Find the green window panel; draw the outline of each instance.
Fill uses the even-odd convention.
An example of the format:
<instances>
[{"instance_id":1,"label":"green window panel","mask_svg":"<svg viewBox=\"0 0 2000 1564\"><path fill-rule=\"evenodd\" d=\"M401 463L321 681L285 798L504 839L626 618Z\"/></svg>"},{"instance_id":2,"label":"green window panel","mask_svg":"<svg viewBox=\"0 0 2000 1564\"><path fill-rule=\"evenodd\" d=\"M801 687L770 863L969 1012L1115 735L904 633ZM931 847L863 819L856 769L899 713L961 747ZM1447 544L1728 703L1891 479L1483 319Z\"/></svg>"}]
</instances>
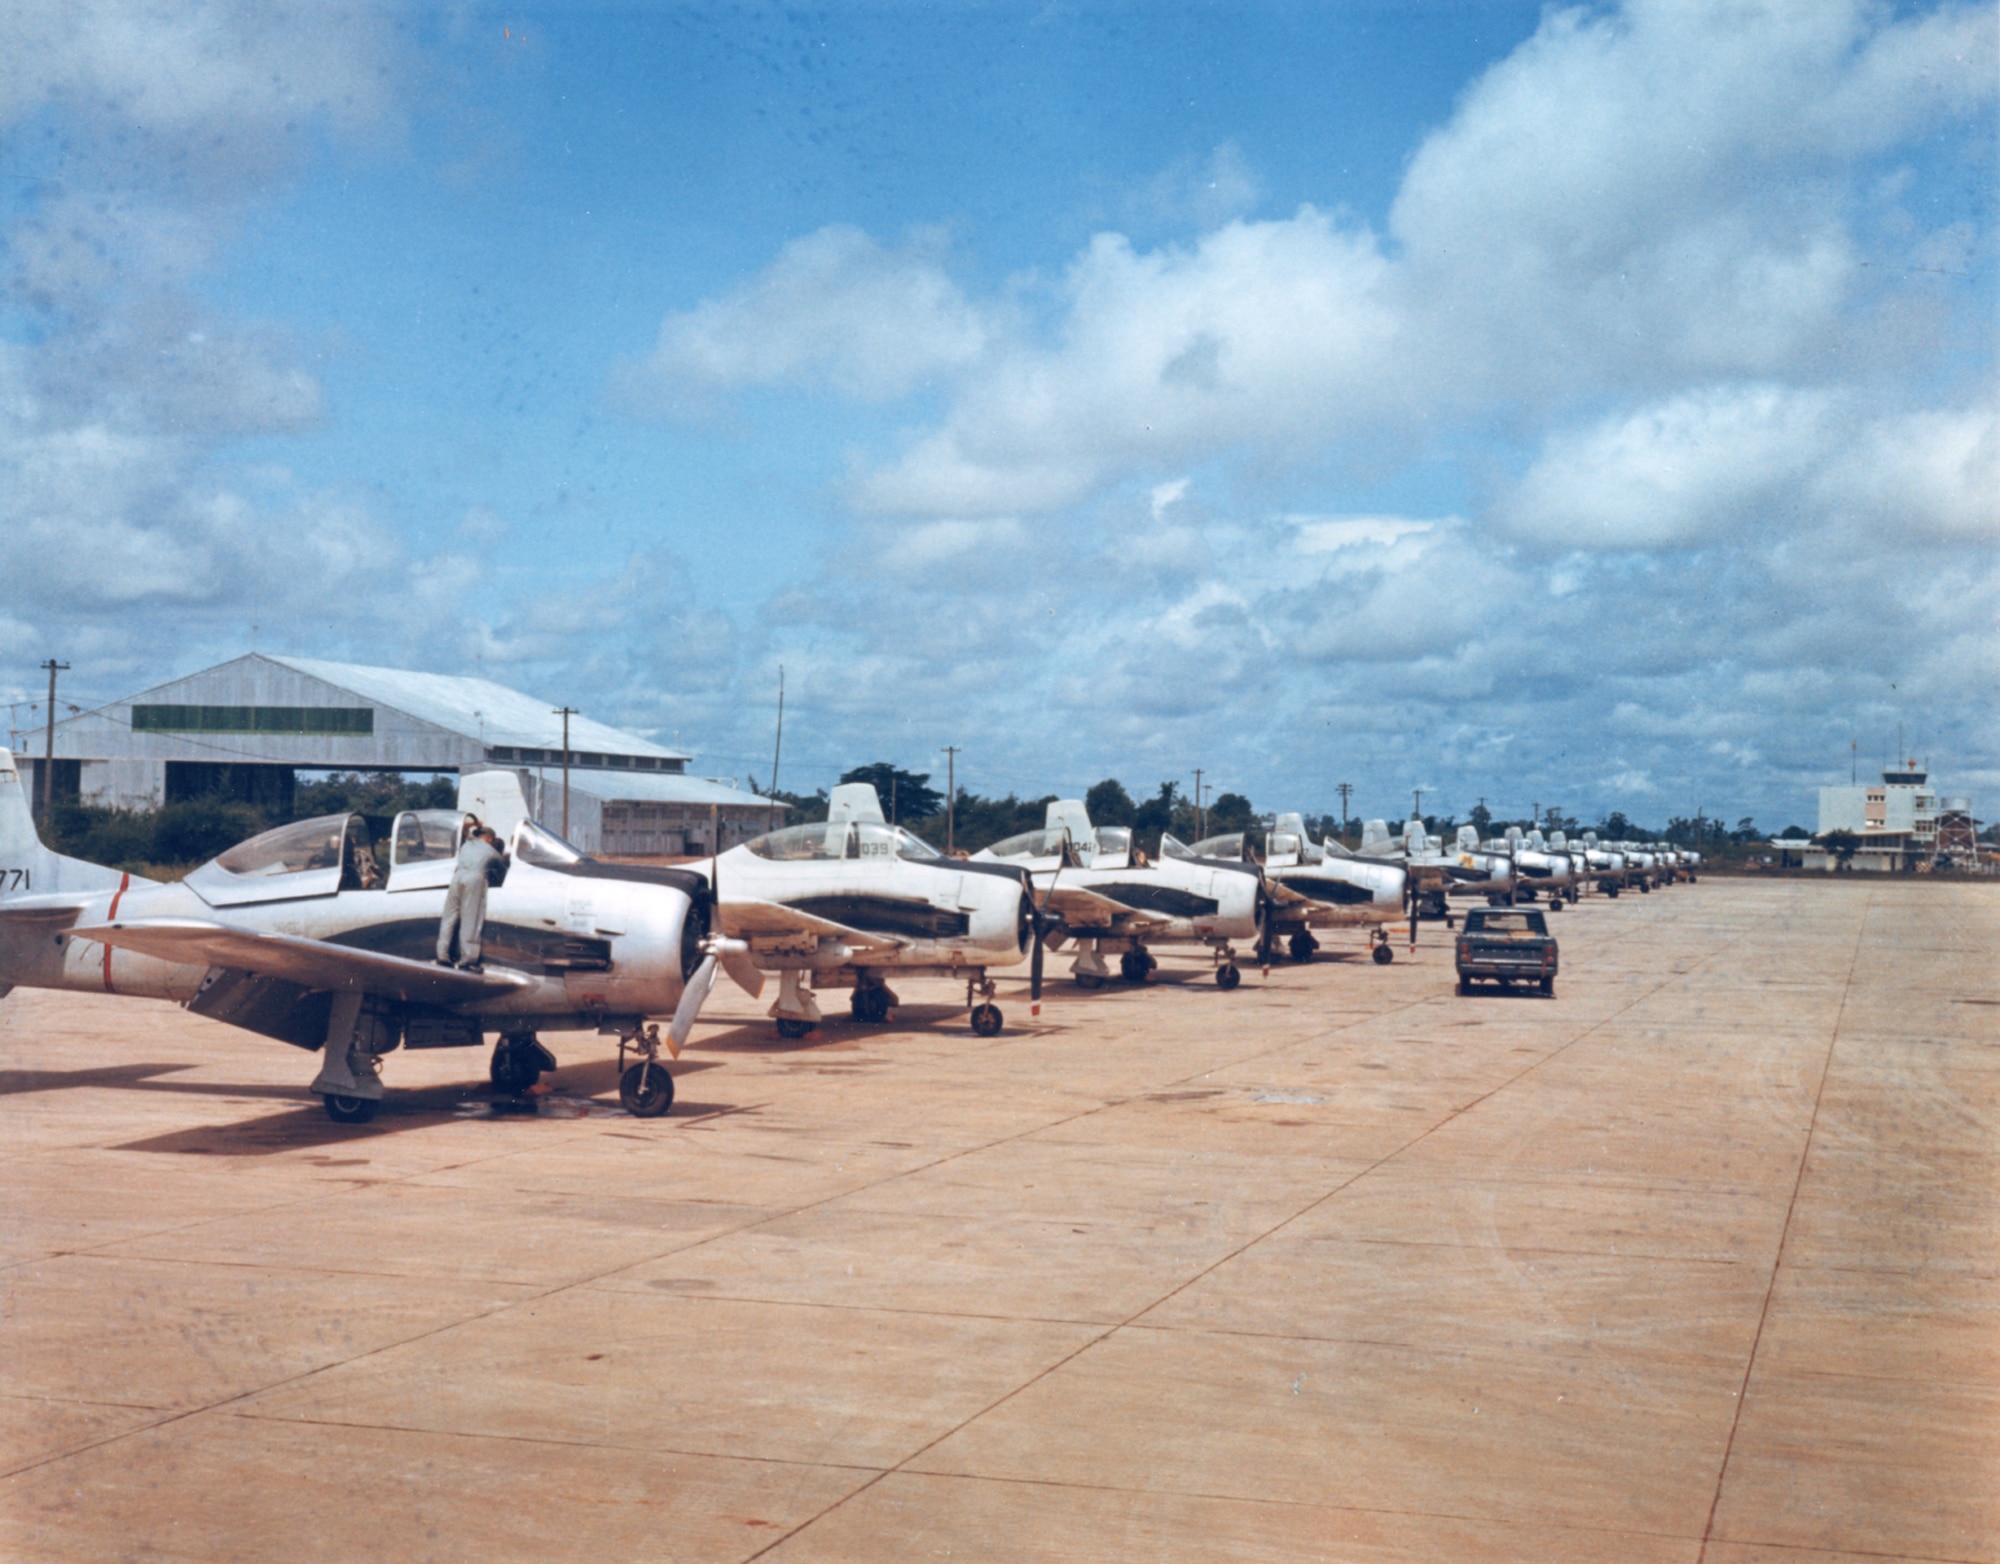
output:
<instances>
[{"instance_id":1,"label":"green window panel","mask_svg":"<svg viewBox=\"0 0 2000 1564\"><path fill-rule=\"evenodd\" d=\"M135 732L162 732L359 736L373 734L373 708L135 704L132 708L131 726Z\"/></svg>"}]
</instances>

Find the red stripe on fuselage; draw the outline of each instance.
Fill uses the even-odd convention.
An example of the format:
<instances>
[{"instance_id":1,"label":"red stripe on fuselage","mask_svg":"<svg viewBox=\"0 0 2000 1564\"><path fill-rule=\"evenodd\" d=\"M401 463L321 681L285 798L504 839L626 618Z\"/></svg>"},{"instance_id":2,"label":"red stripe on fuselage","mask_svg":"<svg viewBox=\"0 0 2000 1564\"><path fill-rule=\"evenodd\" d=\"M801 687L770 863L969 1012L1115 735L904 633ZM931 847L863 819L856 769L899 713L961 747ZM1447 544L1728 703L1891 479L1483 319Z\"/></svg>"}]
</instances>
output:
<instances>
[{"instance_id":1,"label":"red stripe on fuselage","mask_svg":"<svg viewBox=\"0 0 2000 1564\"><path fill-rule=\"evenodd\" d=\"M107 943L104 947L103 962L103 979L106 993L114 992L112 972L113 947ZM121 882L111 901L106 920L108 922L115 920L120 900L129 886L130 874L125 872L121 877Z\"/></svg>"}]
</instances>

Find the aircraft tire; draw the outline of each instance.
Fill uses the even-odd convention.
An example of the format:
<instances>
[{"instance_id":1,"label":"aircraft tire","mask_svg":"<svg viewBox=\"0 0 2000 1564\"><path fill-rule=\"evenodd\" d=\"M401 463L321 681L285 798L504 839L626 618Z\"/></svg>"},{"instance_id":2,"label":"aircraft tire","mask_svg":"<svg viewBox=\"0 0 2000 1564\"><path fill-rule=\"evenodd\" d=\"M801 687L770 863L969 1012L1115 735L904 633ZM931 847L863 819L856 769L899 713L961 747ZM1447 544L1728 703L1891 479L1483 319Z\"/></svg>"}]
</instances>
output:
<instances>
[{"instance_id":1,"label":"aircraft tire","mask_svg":"<svg viewBox=\"0 0 2000 1564\"><path fill-rule=\"evenodd\" d=\"M1241 981L1241 971L1233 964L1227 964L1216 969L1215 980L1218 988L1226 992L1233 990L1239 986Z\"/></svg>"},{"instance_id":2,"label":"aircraft tire","mask_svg":"<svg viewBox=\"0 0 2000 1564\"><path fill-rule=\"evenodd\" d=\"M329 1093L322 1098L328 1118L339 1124L357 1125L369 1122L374 1118L378 1107L377 1100L367 1098Z\"/></svg>"},{"instance_id":3,"label":"aircraft tire","mask_svg":"<svg viewBox=\"0 0 2000 1564\"><path fill-rule=\"evenodd\" d=\"M866 1024L881 1024L887 1020L890 1008L887 991L881 987L872 985L865 987L856 986L851 1001L851 1013L856 1021Z\"/></svg>"},{"instance_id":4,"label":"aircraft tire","mask_svg":"<svg viewBox=\"0 0 2000 1564\"><path fill-rule=\"evenodd\" d=\"M505 1095L518 1095L534 1085L540 1078L542 1070L530 1051L510 1037L503 1037L495 1047L490 1067L490 1078L495 1090Z\"/></svg>"},{"instance_id":5,"label":"aircraft tire","mask_svg":"<svg viewBox=\"0 0 2000 1564\"><path fill-rule=\"evenodd\" d=\"M1620 887L1614 884L1604 887L1604 894L1611 899L1616 899L1620 894Z\"/></svg>"},{"instance_id":6,"label":"aircraft tire","mask_svg":"<svg viewBox=\"0 0 2000 1564\"><path fill-rule=\"evenodd\" d=\"M1388 943L1381 943L1373 947L1372 958L1376 964L1390 964L1394 959L1393 949Z\"/></svg>"},{"instance_id":7,"label":"aircraft tire","mask_svg":"<svg viewBox=\"0 0 2000 1564\"><path fill-rule=\"evenodd\" d=\"M1292 936L1289 943L1289 951L1292 962L1305 963L1310 962L1317 947L1316 943L1309 934L1302 933Z\"/></svg>"},{"instance_id":8,"label":"aircraft tire","mask_svg":"<svg viewBox=\"0 0 2000 1564\"><path fill-rule=\"evenodd\" d=\"M1122 980L1128 983L1143 983L1153 964L1144 953L1132 949L1122 954L1120 960L1120 975Z\"/></svg>"},{"instance_id":9,"label":"aircraft tire","mask_svg":"<svg viewBox=\"0 0 2000 1564\"><path fill-rule=\"evenodd\" d=\"M813 1024L807 1020L779 1017L776 1024L779 1036L788 1039L796 1039L806 1037L813 1028Z\"/></svg>"},{"instance_id":10,"label":"aircraft tire","mask_svg":"<svg viewBox=\"0 0 2000 1564\"><path fill-rule=\"evenodd\" d=\"M988 1037L998 1036L1004 1023L1002 1013L997 1006L990 1003L983 1003L971 1010L970 1019L972 1029L977 1036Z\"/></svg>"},{"instance_id":11,"label":"aircraft tire","mask_svg":"<svg viewBox=\"0 0 2000 1564\"><path fill-rule=\"evenodd\" d=\"M658 1117L668 1112L674 1099L674 1081L665 1066L653 1061L642 1061L627 1068L621 1076L619 1084L620 1103L630 1115L642 1118Z\"/></svg>"},{"instance_id":12,"label":"aircraft tire","mask_svg":"<svg viewBox=\"0 0 2000 1564\"><path fill-rule=\"evenodd\" d=\"M1094 973L1080 972L1073 975L1078 987L1088 990L1095 990L1103 987L1106 981L1104 977Z\"/></svg>"}]
</instances>

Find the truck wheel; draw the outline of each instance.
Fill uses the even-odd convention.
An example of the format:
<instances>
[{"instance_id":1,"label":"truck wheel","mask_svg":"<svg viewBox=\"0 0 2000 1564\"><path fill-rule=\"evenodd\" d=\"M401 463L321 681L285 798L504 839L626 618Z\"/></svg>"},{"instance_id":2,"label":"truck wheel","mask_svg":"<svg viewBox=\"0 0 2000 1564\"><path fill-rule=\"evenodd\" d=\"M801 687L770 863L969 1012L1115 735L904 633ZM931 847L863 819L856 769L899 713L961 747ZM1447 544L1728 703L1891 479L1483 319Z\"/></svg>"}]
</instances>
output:
<instances>
[{"instance_id":1,"label":"truck wheel","mask_svg":"<svg viewBox=\"0 0 2000 1564\"><path fill-rule=\"evenodd\" d=\"M1456 993L1461 996L1469 996L1472 992L1472 985L1469 979L1461 977L1457 980Z\"/></svg>"},{"instance_id":2,"label":"truck wheel","mask_svg":"<svg viewBox=\"0 0 2000 1564\"><path fill-rule=\"evenodd\" d=\"M1553 997L1555 990L1555 981L1553 977L1545 977L1540 980L1540 991L1543 996Z\"/></svg>"}]
</instances>

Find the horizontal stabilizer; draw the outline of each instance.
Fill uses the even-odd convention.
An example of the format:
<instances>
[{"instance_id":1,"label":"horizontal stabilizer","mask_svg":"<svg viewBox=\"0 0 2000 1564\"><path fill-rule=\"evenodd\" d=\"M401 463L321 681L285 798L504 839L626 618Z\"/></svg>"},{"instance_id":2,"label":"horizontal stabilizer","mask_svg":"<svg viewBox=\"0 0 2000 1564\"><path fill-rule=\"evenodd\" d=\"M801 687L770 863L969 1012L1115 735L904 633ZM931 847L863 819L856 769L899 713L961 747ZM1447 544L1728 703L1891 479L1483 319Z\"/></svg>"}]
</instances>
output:
<instances>
[{"instance_id":1,"label":"horizontal stabilizer","mask_svg":"<svg viewBox=\"0 0 2000 1564\"><path fill-rule=\"evenodd\" d=\"M451 1005L498 997L532 985L535 979L512 969L496 968L472 972L298 936L256 932L201 920L172 918L125 921L72 929L73 936L183 965L203 965L279 977L309 989L369 993L416 1003Z\"/></svg>"}]
</instances>

